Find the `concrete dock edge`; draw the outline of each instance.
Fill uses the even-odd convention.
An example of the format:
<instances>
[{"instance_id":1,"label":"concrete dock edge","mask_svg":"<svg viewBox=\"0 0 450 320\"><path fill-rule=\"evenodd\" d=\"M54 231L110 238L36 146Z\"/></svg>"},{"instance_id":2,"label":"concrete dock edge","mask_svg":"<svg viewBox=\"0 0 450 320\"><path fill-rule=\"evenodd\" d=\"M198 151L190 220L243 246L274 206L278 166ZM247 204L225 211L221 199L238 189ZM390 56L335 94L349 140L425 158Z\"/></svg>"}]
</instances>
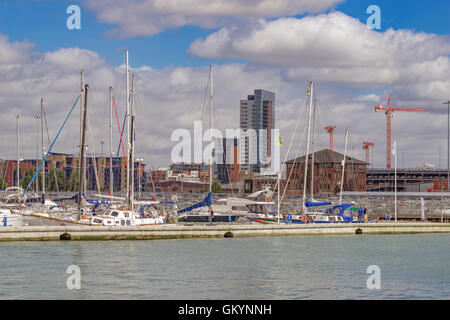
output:
<instances>
[{"instance_id":1,"label":"concrete dock edge","mask_svg":"<svg viewBox=\"0 0 450 320\"><path fill-rule=\"evenodd\" d=\"M391 234L436 233L450 233L450 223L423 223L377 223L359 224L355 223L343 224L323 224L289 225L284 224L276 225L249 224L245 225L195 225L191 226L179 225L166 225L134 227L78 226L74 227L62 226L37 226L15 227L0 227L0 241L49 241L60 240L61 234L67 232L72 240L139 240L162 239L203 238L223 238L277 236L307 236L330 235L350 235Z\"/></svg>"}]
</instances>

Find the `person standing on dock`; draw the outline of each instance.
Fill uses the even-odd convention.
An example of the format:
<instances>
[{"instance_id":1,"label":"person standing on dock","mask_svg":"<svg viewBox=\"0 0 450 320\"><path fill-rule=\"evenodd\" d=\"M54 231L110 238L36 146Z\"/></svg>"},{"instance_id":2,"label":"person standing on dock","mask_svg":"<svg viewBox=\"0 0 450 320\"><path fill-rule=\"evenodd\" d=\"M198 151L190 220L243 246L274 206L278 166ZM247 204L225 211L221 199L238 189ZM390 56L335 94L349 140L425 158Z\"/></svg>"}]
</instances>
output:
<instances>
[{"instance_id":1,"label":"person standing on dock","mask_svg":"<svg viewBox=\"0 0 450 320\"><path fill-rule=\"evenodd\" d=\"M364 209L364 223L368 223L368 210L365 206Z\"/></svg>"},{"instance_id":2,"label":"person standing on dock","mask_svg":"<svg viewBox=\"0 0 450 320\"><path fill-rule=\"evenodd\" d=\"M209 224L211 227L214 215L214 213L212 207L213 206L209 206Z\"/></svg>"}]
</instances>

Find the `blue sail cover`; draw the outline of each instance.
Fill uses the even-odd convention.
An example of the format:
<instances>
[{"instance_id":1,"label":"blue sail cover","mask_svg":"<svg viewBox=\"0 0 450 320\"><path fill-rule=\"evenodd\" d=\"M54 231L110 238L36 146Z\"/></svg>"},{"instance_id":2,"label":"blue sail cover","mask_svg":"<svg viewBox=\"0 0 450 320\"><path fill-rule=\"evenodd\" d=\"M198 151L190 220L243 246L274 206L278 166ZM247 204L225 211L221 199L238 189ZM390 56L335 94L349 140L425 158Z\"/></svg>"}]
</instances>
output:
<instances>
[{"instance_id":1,"label":"blue sail cover","mask_svg":"<svg viewBox=\"0 0 450 320\"><path fill-rule=\"evenodd\" d=\"M211 206L212 202L212 196L210 192L205 199L203 201L181 210L177 211L177 213L182 213L193 210L194 209L206 206Z\"/></svg>"},{"instance_id":2,"label":"blue sail cover","mask_svg":"<svg viewBox=\"0 0 450 320\"><path fill-rule=\"evenodd\" d=\"M82 196L86 201L87 202L91 204L98 205L104 204L109 206L111 202L102 200L98 200L92 201L94 200L88 200L85 195L86 194L82 193Z\"/></svg>"},{"instance_id":3,"label":"blue sail cover","mask_svg":"<svg viewBox=\"0 0 450 320\"><path fill-rule=\"evenodd\" d=\"M330 205L333 203L329 202L312 202L307 199L306 198L305 205L307 207L314 207L321 206Z\"/></svg>"}]
</instances>

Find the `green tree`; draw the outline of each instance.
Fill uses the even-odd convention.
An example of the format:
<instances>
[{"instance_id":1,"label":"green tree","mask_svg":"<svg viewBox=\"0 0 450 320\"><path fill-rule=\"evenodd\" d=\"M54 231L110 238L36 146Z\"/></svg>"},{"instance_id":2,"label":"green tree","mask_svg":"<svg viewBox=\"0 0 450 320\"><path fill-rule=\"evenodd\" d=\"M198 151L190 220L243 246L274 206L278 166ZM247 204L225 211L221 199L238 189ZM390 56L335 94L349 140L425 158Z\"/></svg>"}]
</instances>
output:
<instances>
[{"instance_id":1,"label":"green tree","mask_svg":"<svg viewBox=\"0 0 450 320\"><path fill-rule=\"evenodd\" d=\"M2 178L0 176L0 190L2 190L6 189L7 185L6 187L6 184Z\"/></svg>"},{"instance_id":2,"label":"green tree","mask_svg":"<svg viewBox=\"0 0 450 320\"><path fill-rule=\"evenodd\" d=\"M78 191L79 189L79 180L80 182L79 175L79 171L75 170L73 170L69 178L67 185L67 191Z\"/></svg>"},{"instance_id":3,"label":"green tree","mask_svg":"<svg viewBox=\"0 0 450 320\"><path fill-rule=\"evenodd\" d=\"M25 173L19 183L21 188L25 189L26 188L33 177L36 171L36 168L29 168ZM39 187L41 187L41 176L42 176L41 172L39 172L36 178L34 178L38 180ZM30 190L35 190L36 182L35 180L31 186L30 185Z\"/></svg>"},{"instance_id":4,"label":"green tree","mask_svg":"<svg viewBox=\"0 0 450 320\"><path fill-rule=\"evenodd\" d=\"M222 191L221 185L220 185L218 181L214 181L214 184L213 182L211 189L213 194L214 193L221 193Z\"/></svg>"},{"instance_id":5,"label":"green tree","mask_svg":"<svg viewBox=\"0 0 450 320\"><path fill-rule=\"evenodd\" d=\"M51 191L67 191L67 188L68 182L66 178L66 174L63 170L54 168L50 170L46 176L47 177L46 182L46 190Z\"/></svg>"},{"instance_id":6,"label":"green tree","mask_svg":"<svg viewBox=\"0 0 450 320\"><path fill-rule=\"evenodd\" d=\"M222 189L221 186L218 181L214 181L211 187L211 192L214 193L222 193ZM205 186L207 187L203 187L200 191L201 193L205 193L209 192L209 186Z\"/></svg>"}]
</instances>

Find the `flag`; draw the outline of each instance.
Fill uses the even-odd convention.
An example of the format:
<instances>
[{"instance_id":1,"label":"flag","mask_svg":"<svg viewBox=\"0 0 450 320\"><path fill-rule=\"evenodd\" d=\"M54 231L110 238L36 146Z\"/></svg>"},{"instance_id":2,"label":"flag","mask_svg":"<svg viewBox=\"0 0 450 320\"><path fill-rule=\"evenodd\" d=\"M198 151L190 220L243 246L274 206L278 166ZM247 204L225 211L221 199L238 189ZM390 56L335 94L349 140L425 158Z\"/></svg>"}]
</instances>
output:
<instances>
[{"instance_id":1,"label":"flag","mask_svg":"<svg viewBox=\"0 0 450 320\"><path fill-rule=\"evenodd\" d=\"M395 155L396 151L396 140L395 140L392 146L392 154Z\"/></svg>"},{"instance_id":2,"label":"flag","mask_svg":"<svg viewBox=\"0 0 450 320\"><path fill-rule=\"evenodd\" d=\"M280 135L279 138L279 145L282 146L282 139Z\"/></svg>"}]
</instances>

